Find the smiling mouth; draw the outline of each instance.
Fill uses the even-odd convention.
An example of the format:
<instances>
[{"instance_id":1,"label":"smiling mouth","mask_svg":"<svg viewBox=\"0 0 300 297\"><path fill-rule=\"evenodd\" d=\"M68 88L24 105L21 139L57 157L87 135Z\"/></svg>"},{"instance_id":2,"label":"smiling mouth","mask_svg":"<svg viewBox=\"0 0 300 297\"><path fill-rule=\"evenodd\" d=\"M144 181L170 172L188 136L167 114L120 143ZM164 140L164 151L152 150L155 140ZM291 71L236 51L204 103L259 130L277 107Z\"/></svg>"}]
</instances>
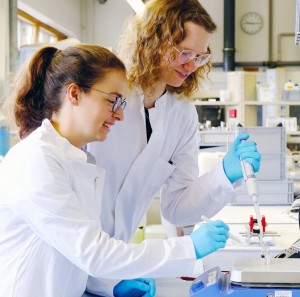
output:
<instances>
[{"instance_id":1,"label":"smiling mouth","mask_svg":"<svg viewBox=\"0 0 300 297\"><path fill-rule=\"evenodd\" d=\"M177 71L177 72L180 77L180 78L184 78L184 79L189 75L184 73L183 73L179 71Z\"/></svg>"},{"instance_id":2,"label":"smiling mouth","mask_svg":"<svg viewBox=\"0 0 300 297\"><path fill-rule=\"evenodd\" d=\"M103 126L104 126L109 129L111 129L109 128L113 125L105 122L104 121Z\"/></svg>"}]
</instances>

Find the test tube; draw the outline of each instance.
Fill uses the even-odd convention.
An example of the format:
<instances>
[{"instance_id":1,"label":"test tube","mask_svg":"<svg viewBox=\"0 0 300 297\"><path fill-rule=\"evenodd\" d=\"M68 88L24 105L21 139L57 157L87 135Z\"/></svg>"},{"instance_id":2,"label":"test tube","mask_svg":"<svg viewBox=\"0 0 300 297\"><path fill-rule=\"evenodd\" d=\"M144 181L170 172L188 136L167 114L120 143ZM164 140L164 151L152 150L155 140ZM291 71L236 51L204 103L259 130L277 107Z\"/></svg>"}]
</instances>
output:
<instances>
[{"instance_id":1,"label":"test tube","mask_svg":"<svg viewBox=\"0 0 300 297\"><path fill-rule=\"evenodd\" d=\"M222 292L223 293L229 293L231 289L230 272L224 271L225 272L221 272L220 278L220 282L219 285L220 289Z\"/></svg>"},{"instance_id":2,"label":"test tube","mask_svg":"<svg viewBox=\"0 0 300 297\"><path fill-rule=\"evenodd\" d=\"M261 248L261 264L264 265L269 265L270 263L270 250L269 246L265 245L262 245Z\"/></svg>"},{"instance_id":3,"label":"test tube","mask_svg":"<svg viewBox=\"0 0 300 297\"><path fill-rule=\"evenodd\" d=\"M246 232L246 242L249 246L251 244L251 240L250 227L248 223L245 223L245 227L246 231L245 234Z\"/></svg>"}]
</instances>

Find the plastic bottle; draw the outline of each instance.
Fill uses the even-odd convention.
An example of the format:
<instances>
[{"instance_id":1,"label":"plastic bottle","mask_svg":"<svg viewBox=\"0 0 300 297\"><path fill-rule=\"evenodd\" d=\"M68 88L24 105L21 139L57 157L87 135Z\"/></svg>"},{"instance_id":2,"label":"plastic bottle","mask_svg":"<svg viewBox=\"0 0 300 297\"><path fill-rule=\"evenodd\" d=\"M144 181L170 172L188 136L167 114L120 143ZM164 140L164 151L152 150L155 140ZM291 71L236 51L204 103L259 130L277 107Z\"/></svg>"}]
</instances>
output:
<instances>
[{"instance_id":1,"label":"plastic bottle","mask_svg":"<svg viewBox=\"0 0 300 297\"><path fill-rule=\"evenodd\" d=\"M285 88L283 89L288 90L293 90L294 88L294 84L290 79L289 81L285 83Z\"/></svg>"},{"instance_id":2,"label":"plastic bottle","mask_svg":"<svg viewBox=\"0 0 300 297\"><path fill-rule=\"evenodd\" d=\"M5 122L5 118L0 113L0 156L2 156L4 157L8 151L10 147L9 140L9 130Z\"/></svg>"}]
</instances>

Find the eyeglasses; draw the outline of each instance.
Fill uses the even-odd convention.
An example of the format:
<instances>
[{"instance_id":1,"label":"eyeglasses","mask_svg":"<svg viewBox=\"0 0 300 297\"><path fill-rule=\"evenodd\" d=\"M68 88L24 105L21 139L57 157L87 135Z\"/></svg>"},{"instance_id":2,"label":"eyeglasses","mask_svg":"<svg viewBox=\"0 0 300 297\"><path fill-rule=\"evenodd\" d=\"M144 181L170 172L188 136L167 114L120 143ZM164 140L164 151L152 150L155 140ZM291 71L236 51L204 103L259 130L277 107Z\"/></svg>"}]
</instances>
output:
<instances>
[{"instance_id":1,"label":"eyeglasses","mask_svg":"<svg viewBox=\"0 0 300 297\"><path fill-rule=\"evenodd\" d=\"M116 96L112 94L107 93L100 90L93 88L89 88L91 89L107 95L113 97L114 97L115 100L114 101L110 100L107 100L112 103L113 103L112 110L112 112L116 113L119 109L121 106L123 110L124 110L126 106L126 98L123 99L121 96Z\"/></svg>"},{"instance_id":2,"label":"eyeglasses","mask_svg":"<svg viewBox=\"0 0 300 297\"><path fill-rule=\"evenodd\" d=\"M169 44L179 53L179 56L177 60L179 64L185 64L189 62L194 59L195 59L195 65L196 67L200 67L208 63L208 62L211 58L211 54L205 54L197 56L197 54L192 50L182 50L182 51L175 47L174 43L171 43L169 40Z\"/></svg>"}]
</instances>

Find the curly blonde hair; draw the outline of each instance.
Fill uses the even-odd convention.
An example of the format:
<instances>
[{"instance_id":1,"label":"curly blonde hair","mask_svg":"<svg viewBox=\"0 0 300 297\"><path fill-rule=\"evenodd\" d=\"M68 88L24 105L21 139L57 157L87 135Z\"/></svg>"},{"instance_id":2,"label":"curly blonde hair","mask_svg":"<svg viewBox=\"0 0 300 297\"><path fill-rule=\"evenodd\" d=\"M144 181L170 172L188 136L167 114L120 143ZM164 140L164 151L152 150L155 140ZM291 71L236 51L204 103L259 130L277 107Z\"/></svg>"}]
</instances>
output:
<instances>
[{"instance_id":1,"label":"curly blonde hair","mask_svg":"<svg viewBox=\"0 0 300 297\"><path fill-rule=\"evenodd\" d=\"M198 0L151 0L146 3L144 14L140 15L134 15L126 25L126 29L121 37L119 44L119 56L125 63L127 67L130 87L139 86L143 89L148 89L160 79L160 75L166 64L163 58L163 54L169 45L168 41L171 40L176 44L180 43L186 36L184 28L185 22L192 22L203 27L206 31L210 33L214 32L217 27L207 12L201 5ZM180 87L167 86L167 90L172 93L176 93L181 97L189 97L199 87L200 83L208 74L211 68L210 62L199 68L193 73L188 76Z\"/></svg>"}]
</instances>

